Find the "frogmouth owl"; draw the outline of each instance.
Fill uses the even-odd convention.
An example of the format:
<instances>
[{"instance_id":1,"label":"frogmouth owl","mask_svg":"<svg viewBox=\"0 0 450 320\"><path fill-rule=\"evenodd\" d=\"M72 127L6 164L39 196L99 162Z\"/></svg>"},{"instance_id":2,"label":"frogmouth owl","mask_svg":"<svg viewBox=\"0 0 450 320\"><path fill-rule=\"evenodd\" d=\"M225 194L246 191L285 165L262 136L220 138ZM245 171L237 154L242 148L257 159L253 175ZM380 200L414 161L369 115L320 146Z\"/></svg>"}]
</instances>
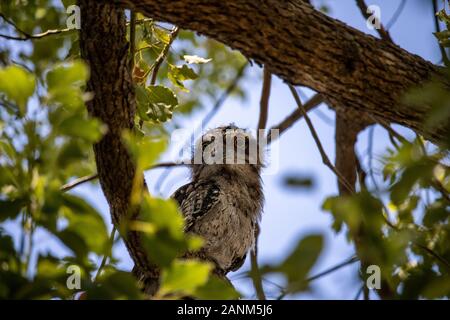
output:
<instances>
[{"instance_id":1,"label":"frogmouth owl","mask_svg":"<svg viewBox=\"0 0 450 320\"><path fill-rule=\"evenodd\" d=\"M208 130L196 144L192 160L192 182L181 187L171 196L178 202L185 219L185 232L200 235L205 241L204 246L199 252L187 253L186 257L194 257L212 262L215 266L215 273L223 276L229 272L239 269L244 262L247 253L254 243L263 204L263 196L260 173L261 167L261 158L258 154L259 149L254 138L248 132L233 125Z\"/></svg>"},{"instance_id":2,"label":"frogmouth owl","mask_svg":"<svg viewBox=\"0 0 450 320\"><path fill-rule=\"evenodd\" d=\"M263 205L263 194L260 174L262 163L256 140L248 132L233 125L229 125L209 130L198 141L195 146L190 167L191 168L192 182L180 187L172 196L178 203L185 220L185 232L202 236L205 245L198 251L185 253L184 258L196 258L214 263L214 273L219 276L224 277L228 272L238 270L244 262L248 251L254 244ZM145 292L151 295L157 290L158 272L154 274L142 272L136 266L133 271L143 286Z\"/></svg>"}]
</instances>

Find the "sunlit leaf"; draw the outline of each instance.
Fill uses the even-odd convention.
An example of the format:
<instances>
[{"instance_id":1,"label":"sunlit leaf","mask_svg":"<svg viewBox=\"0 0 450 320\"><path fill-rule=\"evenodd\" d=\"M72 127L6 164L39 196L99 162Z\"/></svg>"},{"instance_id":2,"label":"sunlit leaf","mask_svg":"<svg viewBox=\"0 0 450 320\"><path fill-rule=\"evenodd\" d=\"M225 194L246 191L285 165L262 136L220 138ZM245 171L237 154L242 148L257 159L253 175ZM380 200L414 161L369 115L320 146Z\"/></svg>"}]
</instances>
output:
<instances>
[{"instance_id":1,"label":"sunlit leaf","mask_svg":"<svg viewBox=\"0 0 450 320\"><path fill-rule=\"evenodd\" d=\"M183 295L192 295L198 287L206 284L209 276L209 274L213 267L212 264L204 262L192 260L175 260L169 268L163 271L161 283L160 294L165 295L169 293L175 293Z\"/></svg>"},{"instance_id":2,"label":"sunlit leaf","mask_svg":"<svg viewBox=\"0 0 450 320\"><path fill-rule=\"evenodd\" d=\"M142 120L147 121L151 120L155 122L164 122L172 118L173 110L178 104L178 100L174 93L169 88L162 86L148 86L150 87L136 86L136 92L138 112Z\"/></svg>"},{"instance_id":3,"label":"sunlit leaf","mask_svg":"<svg viewBox=\"0 0 450 320\"><path fill-rule=\"evenodd\" d=\"M214 275L210 275L209 279L205 284L200 286L195 289L194 296L199 299L208 300L236 300L240 298L241 294L232 286L230 282L221 279Z\"/></svg>"},{"instance_id":4,"label":"sunlit leaf","mask_svg":"<svg viewBox=\"0 0 450 320\"><path fill-rule=\"evenodd\" d=\"M127 147L134 159L140 169L145 170L149 168L154 164L166 147L166 141L162 139L153 139L147 136L138 136L129 132L124 132L122 137Z\"/></svg>"},{"instance_id":5,"label":"sunlit leaf","mask_svg":"<svg viewBox=\"0 0 450 320\"><path fill-rule=\"evenodd\" d=\"M0 92L3 92L9 99L13 101L17 104L22 115L25 115L27 102L28 100L34 92L36 83L35 76L23 68L19 66L15 65L0 69Z\"/></svg>"}]
</instances>

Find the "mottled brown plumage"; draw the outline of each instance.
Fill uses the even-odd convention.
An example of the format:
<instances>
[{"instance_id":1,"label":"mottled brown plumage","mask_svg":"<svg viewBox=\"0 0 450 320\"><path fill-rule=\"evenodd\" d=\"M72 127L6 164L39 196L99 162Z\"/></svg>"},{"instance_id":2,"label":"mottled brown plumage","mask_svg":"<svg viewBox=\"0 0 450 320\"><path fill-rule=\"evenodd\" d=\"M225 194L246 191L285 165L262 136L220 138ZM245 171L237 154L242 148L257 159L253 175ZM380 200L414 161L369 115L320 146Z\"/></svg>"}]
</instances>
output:
<instances>
[{"instance_id":1,"label":"mottled brown plumage","mask_svg":"<svg viewBox=\"0 0 450 320\"><path fill-rule=\"evenodd\" d=\"M256 152L256 142L250 134L233 125L211 129L197 143L193 159L196 163L192 165L192 182L183 186L176 191L172 197L178 201L186 222L185 231L202 236L205 241L204 247L198 252L188 253L185 257L194 257L213 262L217 274L224 275L241 267L248 251L255 243L255 231L262 211L263 197L260 174L261 165ZM204 157L199 157L200 152Z\"/></svg>"}]
</instances>

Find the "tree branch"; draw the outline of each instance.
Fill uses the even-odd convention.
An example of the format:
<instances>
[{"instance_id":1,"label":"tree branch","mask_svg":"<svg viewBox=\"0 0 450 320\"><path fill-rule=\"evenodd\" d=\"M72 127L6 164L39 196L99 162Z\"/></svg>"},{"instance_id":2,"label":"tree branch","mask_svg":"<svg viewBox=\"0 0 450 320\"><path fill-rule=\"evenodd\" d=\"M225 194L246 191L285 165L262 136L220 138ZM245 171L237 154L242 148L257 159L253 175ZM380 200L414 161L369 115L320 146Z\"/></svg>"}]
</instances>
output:
<instances>
[{"instance_id":1,"label":"tree branch","mask_svg":"<svg viewBox=\"0 0 450 320\"><path fill-rule=\"evenodd\" d=\"M272 77L270 72L265 68L264 67L263 74L263 81L261 97L260 102L260 114L257 129L260 130L264 130L266 127L268 116L269 101L271 89L271 81Z\"/></svg>"},{"instance_id":2,"label":"tree branch","mask_svg":"<svg viewBox=\"0 0 450 320\"><path fill-rule=\"evenodd\" d=\"M294 97L295 100L304 118L311 133L322 158L323 163L335 174L342 185L351 193L354 193L353 188L345 178L336 168L331 162L328 157L324 149L315 129L303 105L302 104L297 92L295 88L291 85L289 85L289 88Z\"/></svg>"},{"instance_id":3,"label":"tree branch","mask_svg":"<svg viewBox=\"0 0 450 320\"><path fill-rule=\"evenodd\" d=\"M4 38L9 40L24 41L36 39L41 39L48 36L53 35L70 32L71 31L76 31L73 29L68 28L62 29L48 30L44 32L37 34L30 34L26 32L21 29L11 20L7 18L4 14L0 12L0 16L3 20L14 28L18 33L22 35L22 37L12 36L1 34L0 35L1 38Z\"/></svg>"},{"instance_id":4,"label":"tree branch","mask_svg":"<svg viewBox=\"0 0 450 320\"><path fill-rule=\"evenodd\" d=\"M266 297L258 264L258 240L260 231L258 222L254 233L254 239L255 243L250 253L251 259L251 276L257 296L259 300L266 300ZM257 138L259 138L259 130L265 130L268 118L269 103L271 88L271 73L264 67L263 74L263 82L261 95L260 102L260 114L258 122L257 131ZM258 142L258 156L260 146Z\"/></svg>"},{"instance_id":5,"label":"tree branch","mask_svg":"<svg viewBox=\"0 0 450 320\"><path fill-rule=\"evenodd\" d=\"M346 266L350 265L360 260L355 255L351 257L340 263L321 272L313 276L312 276L305 280L306 283L309 283L323 277L328 275L336 271L341 269ZM284 289L280 295L281 296L278 296L277 300L281 300L289 293L285 290Z\"/></svg>"},{"instance_id":6,"label":"tree branch","mask_svg":"<svg viewBox=\"0 0 450 320\"><path fill-rule=\"evenodd\" d=\"M150 85L155 85L157 78L158 73L160 68L162 64L166 58L171 46L173 42L176 38L180 29L176 26L172 29L170 36L169 41L165 46L163 50L160 54L155 62L150 83L152 84Z\"/></svg>"},{"instance_id":7,"label":"tree branch","mask_svg":"<svg viewBox=\"0 0 450 320\"><path fill-rule=\"evenodd\" d=\"M370 18L372 15L368 12L368 8L364 0L356 0L357 5L359 8L362 14L366 20ZM379 28L376 29L381 38L382 39L389 42L393 43L393 41L389 33L384 27L381 23L382 22L378 21L380 24L380 28L378 29Z\"/></svg>"},{"instance_id":8,"label":"tree branch","mask_svg":"<svg viewBox=\"0 0 450 320\"><path fill-rule=\"evenodd\" d=\"M256 227L254 237L255 235L255 240L254 247L251 251L250 253L251 259L251 277L256 293L257 296L259 300L266 300L266 297L262 281L262 277L259 269L258 262L258 243L257 243L259 236L260 231L259 224L257 224Z\"/></svg>"},{"instance_id":9,"label":"tree branch","mask_svg":"<svg viewBox=\"0 0 450 320\"><path fill-rule=\"evenodd\" d=\"M393 44L365 34L317 11L305 1L289 0L282 1L276 0L212 0L208 1L198 0L115 0L122 6L134 9L156 19L172 23L184 29L190 29L220 41L266 67L272 73L291 84L306 86L323 95L327 104L336 109L344 106L345 110L353 110L381 117L390 123L398 123L417 131L426 138L438 141L449 134L449 127L444 125L430 132L423 125L423 120L430 107L414 108L404 104L401 98L406 91L413 86L420 85L439 72L437 67L421 58L408 52ZM277 46L271 45L276 38Z\"/></svg>"},{"instance_id":10,"label":"tree branch","mask_svg":"<svg viewBox=\"0 0 450 320\"><path fill-rule=\"evenodd\" d=\"M62 186L60 189L62 192L66 192L84 183L98 179L98 174L94 174L87 176L78 178L73 181ZM167 162L163 162L165 163L160 163L152 166L145 170L149 170L161 168L166 168L183 166L187 166L187 164L181 163Z\"/></svg>"},{"instance_id":11,"label":"tree branch","mask_svg":"<svg viewBox=\"0 0 450 320\"><path fill-rule=\"evenodd\" d=\"M303 117L303 113L300 108L296 108L292 113L281 122L270 129L267 134L267 145L274 141L271 135L271 130L279 130L278 138L293 125L299 120ZM316 94L305 103L303 107L306 112L308 112L312 110L318 106L323 102L323 98L320 94Z\"/></svg>"}]
</instances>

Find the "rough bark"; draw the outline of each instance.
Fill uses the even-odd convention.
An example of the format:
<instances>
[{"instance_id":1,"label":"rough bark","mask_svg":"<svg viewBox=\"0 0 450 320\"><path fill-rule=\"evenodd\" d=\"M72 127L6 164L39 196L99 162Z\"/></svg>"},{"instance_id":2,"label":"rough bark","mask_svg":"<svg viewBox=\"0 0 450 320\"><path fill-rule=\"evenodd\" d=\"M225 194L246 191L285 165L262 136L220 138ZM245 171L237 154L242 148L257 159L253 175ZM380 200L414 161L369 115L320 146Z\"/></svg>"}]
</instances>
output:
<instances>
[{"instance_id":1,"label":"rough bark","mask_svg":"<svg viewBox=\"0 0 450 320\"><path fill-rule=\"evenodd\" d=\"M336 144L336 156L335 165L337 170L353 188L353 193L356 189L358 167L357 162L357 155L355 150L358 136L360 132L373 123L368 122L364 119L356 119L344 112L336 112L335 140ZM366 240L365 229L362 224L354 237L355 248L357 255L361 262L361 274L363 277L363 281L367 281L365 277L367 268L374 263L368 259L363 250L364 244ZM391 290L389 285L385 278L381 278L381 287L377 292L381 299L392 299L396 298L395 292ZM349 195L350 191L338 180L338 189L340 195ZM364 295L367 300L368 297L368 288L364 285Z\"/></svg>"},{"instance_id":2,"label":"rough bark","mask_svg":"<svg viewBox=\"0 0 450 320\"><path fill-rule=\"evenodd\" d=\"M126 39L126 22L123 10L109 4L102 4L96 1L88 0L79 0L81 15L80 45L82 57L90 64L91 77L87 85L87 90L94 93L94 98L87 103L89 114L100 119L103 123L107 125L108 131L101 141L94 145L95 156L100 184L109 205L113 224L120 231L126 220L136 218L139 208L130 208L130 198L136 169L121 139L122 130L133 129L136 105L134 90L132 85L128 61L128 43ZM127 232L122 235L130 255L139 269L149 277L156 272L149 262L140 243L139 234L132 232Z\"/></svg>"},{"instance_id":3,"label":"rough bark","mask_svg":"<svg viewBox=\"0 0 450 320\"><path fill-rule=\"evenodd\" d=\"M345 178L349 185L355 187L357 180L357 156L355 150L358 134L372 123L350 117L344 112L336 112L335 137L336 155L335 164L336 168ZM341 195L348 194L349 190L338 179L338 190Z\"/></svg>"},{"instance_id":4,"label":"rough bark","mask_svg":"<svg viewBox=\"0 0 450 320\"><path fill-rule=\"evenodd\" d=\"M215 39L243 53L246 57L266 66L270 72L292 84L307 86L324 95L325 99L330 106L337 109L350 109L367 114L371 117L380 117L387 121L402 124L435 141L449 134L448 125L429 133L422 126L428 107L413 108L402 103L401 98L403 93L412 86L420 84L437 72L437 67L418 56L414 55L387 41L380 40L348 26L317 11L305 1L293 0L171 0L115 0L121 6L132 8L158 20L166 21Z\"/></svg>"}]
</instances>

